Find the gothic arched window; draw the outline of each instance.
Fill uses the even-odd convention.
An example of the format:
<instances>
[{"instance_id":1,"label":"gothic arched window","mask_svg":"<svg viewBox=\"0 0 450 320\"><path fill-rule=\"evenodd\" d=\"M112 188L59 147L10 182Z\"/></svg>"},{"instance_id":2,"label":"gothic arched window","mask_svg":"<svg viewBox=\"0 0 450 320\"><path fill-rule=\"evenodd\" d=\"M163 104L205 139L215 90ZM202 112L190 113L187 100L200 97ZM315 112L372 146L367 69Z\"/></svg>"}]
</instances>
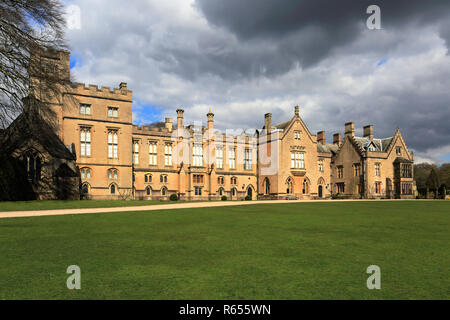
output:
<instances>
[{"instance_id":1,"label":"gothic arched window","mask_svg":"<svg viewBox=\"0 0 450 320\"><path fill-rule=\"evenodd\" d=\"M41 177L41 171L42 163L41 158L39 155L36 151L31 151L31 150L25 153L25 162L28 178L30 180L34 182L40 181Z\"/></svg>"}]
</instances>

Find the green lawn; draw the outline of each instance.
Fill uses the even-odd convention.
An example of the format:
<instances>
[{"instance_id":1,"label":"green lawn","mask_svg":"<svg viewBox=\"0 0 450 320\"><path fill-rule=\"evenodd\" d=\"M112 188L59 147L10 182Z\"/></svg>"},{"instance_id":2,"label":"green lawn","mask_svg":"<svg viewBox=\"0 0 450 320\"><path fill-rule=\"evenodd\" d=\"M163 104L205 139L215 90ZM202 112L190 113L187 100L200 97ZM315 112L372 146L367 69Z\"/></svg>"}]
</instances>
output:
<instances>
[{"instance_id":1,"label":"green lawn","mask_svg":"<svg viewBox=\"0 0 450 320\"><path fill-rule=\"evenodd\" d=\"M112 207L137 206L160 204L170 203L167 201L145 200L82 200L84 201L76 200L44 200L40 201L34 200L36 201L4 201L0 202L0 212L5 211L19 211L40 210L63 209L97 208Z\"/></svg>"},{"instance_id":2,"label":"green lawn","mask_svg":"<svg viewBox=\"0 0 450 320\"><path fill-rule=\"evenodd\" d=\"M96 214L0 219L0 299L444 299L450 299L450 202L412 201L372 202L344 202L275 204L137 212ZM366 285L366 268L373 264L381 267L381 290L367 290ZM81 269L81 290L67 290L66 285L66 267L77 264Z\"/></svg>"}]
</instances>

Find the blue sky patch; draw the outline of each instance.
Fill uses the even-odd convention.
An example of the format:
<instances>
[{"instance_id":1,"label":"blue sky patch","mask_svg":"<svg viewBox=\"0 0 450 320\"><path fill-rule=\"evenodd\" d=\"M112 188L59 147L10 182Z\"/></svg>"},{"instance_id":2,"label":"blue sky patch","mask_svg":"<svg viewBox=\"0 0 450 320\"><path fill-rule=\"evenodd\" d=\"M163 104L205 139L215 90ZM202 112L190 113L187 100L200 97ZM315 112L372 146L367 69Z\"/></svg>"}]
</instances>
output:
<instances>
[{"instance_id":1,"label":"blue sky patch","mask_svg":"<svg viewBox=\"0 0 450 320\"><path fill-rule=\"evenodd\" d=\"M146 125L155 122L164 121L162 117L163 112L163 108L155 105L147 104L141 102L137 100L133 100L133 124L142 125Z\"/></svg>"},{"instance_id":2,"label":"blue sky patch","mask_svg":"<svg viewBox=\"0 0 450 320\"><path fill-rule=\"evenodd\" d=\"M72 69L77 66L77 67L81 66L82 62L82 61L81 57L76 54L77 53L71 52L70 61L70 69Z\"/></svg>"},{"instance_id":3,"label":"blue sky patch","mask_svg":"<svg viewBox=\"0 0 450 320\"><path fill-rule=\"evenodd\" d=\"M389 58L383 58L379 60L376 66L379 67L387 63L388 59Z\"/></svg>"}]
</instances>

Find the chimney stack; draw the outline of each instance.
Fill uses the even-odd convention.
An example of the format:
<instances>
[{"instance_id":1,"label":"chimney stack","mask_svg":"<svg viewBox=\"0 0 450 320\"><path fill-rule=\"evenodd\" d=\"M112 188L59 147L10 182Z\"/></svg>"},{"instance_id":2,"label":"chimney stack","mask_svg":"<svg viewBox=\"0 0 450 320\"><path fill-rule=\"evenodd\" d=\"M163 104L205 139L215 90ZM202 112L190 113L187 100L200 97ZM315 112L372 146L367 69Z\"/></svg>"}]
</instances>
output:
<instances>
[{"instance_id":1,"label":"chimney stack","mask_svg":"<svg viewBox=\"0 0 450 320\"><path fill-rule=\"evenodd\" d=\"M325 131L319 131L321 132L317 132L317 142L323 145L325 144Z\"/></svg>"},{"instance_id":2,"label":"chimney stack","mask_svg":"<svg viewBox=\"0 0 450 320\"><path fill-rule=\"evenodd\" d=\"M265 125L266 133L270 133L271 132L272 122L271 123L272 118L272 114L270 113L266 113L265 116Z\"/></svg>"},{"instance_id":3,"label":"chimney stack","mask_svg":"<svg viewBox=\"0 0 450 320\"><path fill-rule=\"evenodd\" d=\"M368 138L368 139L372 141L373 139L373 125L366 125L368 126L364 126L363 131L363 136Z\"/></svg>"},{"instance_id":4,"label":"chimney stack","mask_svg":"<svg viewBox=\"0 0 450 320\"><path fill-rule=\"evenodd\" d=\"M172 130L173 126L172 122L172 118L165 118L165 127L170 133Z\"/></svg>"},{"instance_id":5,"label":"chimney stack","mask_svg":"<svg viewBox=\"0 0 450 320\"><path fill-rule=\"evenodd\" d=\"M335 133L333 136L333 144L335 144L339 146L339 148L342 144L341 139L341 134L339 133Z\"/></svg>"},{"instance_id":6,"label":"chimney stack","mask_svg":"<svg viewBox=\"0 0 450 320\"><path fill-rule=\"evenodd\" d=\"M299 106L295 106L295 116L299 116Z\"/></svg>"},{"instance_id":7,"label":"chimney stack","mask_svg":"<svg viewBox=\"0 0 450 320\"><path fill-rule=\"evenodd\" d=\"M181 129L185 128L183 126L183 118L184 110L182 109L178 109L176 110L177 114L177 129Z\"/></svg>"},{"instance_id":8,"label":"chimney stack","mask_svg":"<svg viewBox=\"0 0 450 320\"><path fill-rule=\"evenodd\" d=\"M211 110L211 109L210 107L209 112L207 115L207 122L208 130L213 130L214 128L214 115Z\"/></svg>"},{"instance_id":9,"label":"chimney stack","mask_svg":"<svg viewBox=\"0 0 450 320\"><path fill-rule=\"evenodd\" d=\"M345 124L345 137L350 136L350 137L354 137L354 124L353 122L349 122Z\"/></svg>"}]
</instances>

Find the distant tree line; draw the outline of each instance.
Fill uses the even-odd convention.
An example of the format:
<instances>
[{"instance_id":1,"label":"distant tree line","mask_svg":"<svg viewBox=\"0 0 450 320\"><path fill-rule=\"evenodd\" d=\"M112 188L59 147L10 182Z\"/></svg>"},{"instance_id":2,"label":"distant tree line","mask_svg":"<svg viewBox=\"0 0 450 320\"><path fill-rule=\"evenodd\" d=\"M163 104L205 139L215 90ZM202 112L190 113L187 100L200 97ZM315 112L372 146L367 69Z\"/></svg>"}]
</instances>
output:
<instances>
[{"instance_id":1,"label":"distant tree line","mask_svg":"<svg viewBox=\"0 0 450 320\"><path fill-rule=\"evenodd\" d=\"M417 189L420 197L426 197L437 198L444 197L446 193L450 188L450 163L444 163L439 166L435 164L425 163L415 164L414 168L415 172L414 173Z\"/></svg>"}]
</instances>

